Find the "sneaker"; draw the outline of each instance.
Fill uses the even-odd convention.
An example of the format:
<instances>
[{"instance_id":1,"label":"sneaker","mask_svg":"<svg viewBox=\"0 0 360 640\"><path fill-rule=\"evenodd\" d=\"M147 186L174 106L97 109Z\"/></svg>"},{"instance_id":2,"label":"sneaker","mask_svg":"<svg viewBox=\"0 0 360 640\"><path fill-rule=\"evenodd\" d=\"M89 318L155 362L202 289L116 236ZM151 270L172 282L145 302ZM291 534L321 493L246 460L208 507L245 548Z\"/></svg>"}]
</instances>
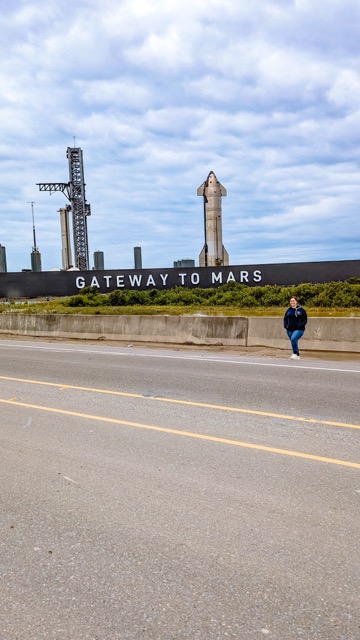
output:
<instances>
[{"instance_id":1,"label":"sneaker","mask_svg":"<svg viewBox=\"0 0 360 640\"><path fill-rule=\"evenodd\" d=\"M298 360L300 359L300 355L294 354L293 353L290 357L290 359Z\"/></svg>"}]
</instances>

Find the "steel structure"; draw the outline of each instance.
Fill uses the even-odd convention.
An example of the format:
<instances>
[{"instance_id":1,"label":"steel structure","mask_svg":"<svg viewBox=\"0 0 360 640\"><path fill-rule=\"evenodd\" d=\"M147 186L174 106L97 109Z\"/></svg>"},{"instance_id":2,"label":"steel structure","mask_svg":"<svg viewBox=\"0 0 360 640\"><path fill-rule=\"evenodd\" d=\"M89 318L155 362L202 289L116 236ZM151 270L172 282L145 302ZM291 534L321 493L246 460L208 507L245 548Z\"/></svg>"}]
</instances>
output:
<instances>
[{"instance_id":1,"label":"steel structure","mask_svg":"<svg viewBox=\"0 0 360 640\"><path fill-rule=\"evenodd\" d=\"M90 204L86 203L83 159L83 153L81 148L75 147L67 147L67 153L69 172L69 183L37 183L40 191L49 191L51 196L52 192L61 191L69 200L72 213L72 223L75 261L75 265L80 271L90 270L88 241L87 224L87 218L91 213Z\"/></svg>"}]
</instances>

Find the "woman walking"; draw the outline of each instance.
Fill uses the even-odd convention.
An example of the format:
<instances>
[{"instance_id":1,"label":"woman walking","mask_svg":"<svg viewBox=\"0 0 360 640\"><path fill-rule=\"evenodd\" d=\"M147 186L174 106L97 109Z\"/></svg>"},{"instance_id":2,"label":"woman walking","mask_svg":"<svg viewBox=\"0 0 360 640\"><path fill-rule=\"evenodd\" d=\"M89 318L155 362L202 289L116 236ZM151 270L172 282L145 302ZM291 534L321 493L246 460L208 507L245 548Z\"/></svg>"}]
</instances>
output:
<instances>
[{"instance_id":1,"label":"woman walking","mask_svg":"<svg viewBox=\"0 0 360 640\"><path fill-rule=\"evenodd\" d=\"M292 296L290 299L290 306L285 313L284 318L284 327L291 342L293 354L289 357L296 360L300 359L298 344L299 339L303 336L305 330L305 326L307 322L307 314L304 308L299 305L296 297Z\"/></svg>"}]
</instances>

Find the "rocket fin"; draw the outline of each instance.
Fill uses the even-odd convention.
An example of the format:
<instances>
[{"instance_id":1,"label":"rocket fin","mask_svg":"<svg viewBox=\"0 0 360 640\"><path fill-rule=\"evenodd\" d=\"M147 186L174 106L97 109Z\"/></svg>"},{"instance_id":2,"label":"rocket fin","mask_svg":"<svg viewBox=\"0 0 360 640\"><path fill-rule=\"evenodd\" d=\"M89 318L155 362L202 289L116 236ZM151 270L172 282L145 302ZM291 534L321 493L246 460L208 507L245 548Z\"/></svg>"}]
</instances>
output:
<instances>
[{"instance_id":1,"label":"rocket fin","mask_svg":"<svg viewBox=\"0 0 360 640\"><path fill-rule=\"evenodd\" d=\"M204 267L205 265L205 244L199 255L199 265L200 267Z\"/></svg>"},{"instance_id":2,"label":"rocket fin","mask_svg":"<svg viewBox=\"0 0 360 640\"><path fill-rule=\"evenodd\" d=\"M199 196L203 196L205 191L205 181L204 181L201 186L197 189L197 195Z\"/></svg>"},{"instance_id":3,"label":"rocket fin","mask_svg":"<svg viewBox=\"0 0 360 640\"><path fill-rule=\"evenodd\" d=\"M227 191L225 187L219 182L218 184L219 184L221 196L227 196Z\"/></svg>"},{"instance_id":4,"label":"rocket fin","mask_svg":"<svg viewBox=\"0 0 360 640\"><path fill-rule=\"evenodd\" d=\"M229 255L224 246L223 244L222 246L223 262L223 266L228 266L229 264Z\"/></svg>"}]
</instances>

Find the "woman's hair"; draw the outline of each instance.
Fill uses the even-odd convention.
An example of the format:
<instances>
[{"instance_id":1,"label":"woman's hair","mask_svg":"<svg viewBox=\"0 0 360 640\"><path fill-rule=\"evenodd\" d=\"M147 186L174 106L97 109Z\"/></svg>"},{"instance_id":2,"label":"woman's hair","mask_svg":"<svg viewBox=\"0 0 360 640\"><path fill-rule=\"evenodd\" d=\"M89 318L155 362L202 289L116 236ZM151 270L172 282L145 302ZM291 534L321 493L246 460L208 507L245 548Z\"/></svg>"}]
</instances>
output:
<instances>
[{"instance_id":1,"label":"woman's hair","mask_svg":"<svg viewBox=\"0 0 360 640\"><path fill-rule=\"evenodd\" d=\"M290 297L290 301L292 299L294 299L297 303L298 301L297 297L293 295L293 296Z\"/></svg>"}]
</instances>

